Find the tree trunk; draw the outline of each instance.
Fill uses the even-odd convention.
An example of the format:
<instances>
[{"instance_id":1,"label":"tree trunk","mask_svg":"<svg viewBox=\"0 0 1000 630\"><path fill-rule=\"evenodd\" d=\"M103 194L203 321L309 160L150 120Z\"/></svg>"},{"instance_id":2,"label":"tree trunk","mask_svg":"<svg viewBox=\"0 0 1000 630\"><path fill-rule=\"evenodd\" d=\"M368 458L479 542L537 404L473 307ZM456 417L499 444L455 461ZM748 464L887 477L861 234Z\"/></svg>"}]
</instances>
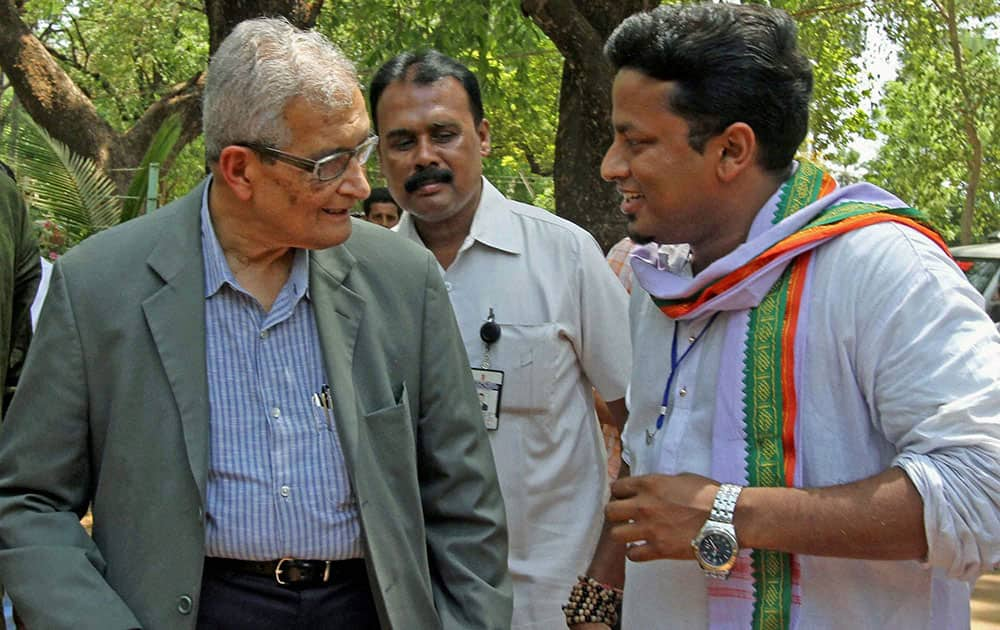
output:
<instances>
[{"instance_id":1,"label":"tree trunk","mask_svg":"<svg viewBox=\"0 0 1000 630\"><path fill-rule=\"evenodd\" d=\"M314 26L323 4L322 0L205 0L205 10L209 24L209 35L210 53L214 53L218 46L237 24L247 19L265 16L284 16L292 23L302 28L310 28Z\"/></svg>"},{"instance_id":2,"label":"tree trunk","mask_svg":"<svg viewBox=\"0 0 1000 630\"><path fill-rule=\"evenodd\" d=\"M21 20L18 9L13 0L0 0L0 68L8 78L20 102L31 117L51 135L65 144L74 152L92 159L104 169L108 166L111 145L117 135L109 124L101 118L93 104L49 54L41 43Z\"/></svg>"},{"instance_id":3,"label":"tree trunk","mask_svg":"<svg viewBox=\"0 0 1000 630\"><path fill-rule=\"evenodd\" d=\"M963 130L969 143L970 152L966 159L968 175L964 205L960 219L960 244L965 245L972 243L973 223L977 194L982 172L983 150L977 127L978 107L970 91L965 71L961 43L959 39L956 10L954 0L947 0L946 5L934 3L947 25L949 44L952 50L956 79L962 98L961 117Z\"/></svg>"},{"instance_id":4,"label":"tree trunk","mask_svg":"<svg viewBox=\"0 0 1000 630\"><path fill-rule=\"evenodd\" d=\"M556 206L557 213L589 230L605 251L625 235L625 220L617 210L620 200L612 184L603 181L600 176L600 165L605 151L612 141L610 93L614 72L602 53L604 42L614 28L628 15L658 5L652 0L522 0L521 9L553 42L564 57L554 171Z\"/></svg>"},{"instance_id":5,"label":"tree trunk","mask_svg":"<svg viewBox=\"0 0 1000 630\"><path fill-rule=\"evenodd\" d=\"M150 105L133 127L122 133L117 132L99 114L91 101L52 57L20 18L21 1L0 0L0 69L7 76L20 102L32 118L52 136L69 147L73 152L91 159L114 180L120 194L126 194L131 172L116 170L133 168L140 163L153 136L167 117L175 112L182 117L184 130L174 150L174 155L201 133L201 95L204 84L203 72L176 86L158 100ZM264 15L286 16L294 25L313 27L324 0L206 0L205 7L211 37L210 48L212 52L240 20Z\"/></svg>"},{"instance_id":6,"label":"tree trunk","mask_svg":"<svg viewBox=\"0 0 1000 630\"><path fill-rule=\"evenodd\" d=\"M554 165L554 182L557 213L590 231L605 252L626 233L624 216L617 210L621 199L612 184L600 178L600 167L604 152L612 140L610 121L610 82L604 84L602 90L595 90L593 78L587 70L580 70L566 60L564 64L560 93L559 116Z\"/></svg>"}]
</instances>

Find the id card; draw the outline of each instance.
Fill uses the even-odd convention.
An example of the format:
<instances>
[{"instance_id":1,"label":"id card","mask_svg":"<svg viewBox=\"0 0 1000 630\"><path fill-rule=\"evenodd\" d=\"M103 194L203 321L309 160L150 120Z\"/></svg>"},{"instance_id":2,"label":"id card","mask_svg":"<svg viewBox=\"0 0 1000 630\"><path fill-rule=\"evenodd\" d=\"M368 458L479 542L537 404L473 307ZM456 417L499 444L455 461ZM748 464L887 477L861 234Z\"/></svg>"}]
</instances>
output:
<instances>
[{"instance_id":1,"label":"id card","mask_svg":"<svg viewBox=\"0 0 1000 630\"><path fill-rule=\"evenodd\" d=\"M478 396L480 408L485 428L490 431L498 430L500 404L504 375L502 371L477 368L471 368Z\"/></svg>"}]
</instances>

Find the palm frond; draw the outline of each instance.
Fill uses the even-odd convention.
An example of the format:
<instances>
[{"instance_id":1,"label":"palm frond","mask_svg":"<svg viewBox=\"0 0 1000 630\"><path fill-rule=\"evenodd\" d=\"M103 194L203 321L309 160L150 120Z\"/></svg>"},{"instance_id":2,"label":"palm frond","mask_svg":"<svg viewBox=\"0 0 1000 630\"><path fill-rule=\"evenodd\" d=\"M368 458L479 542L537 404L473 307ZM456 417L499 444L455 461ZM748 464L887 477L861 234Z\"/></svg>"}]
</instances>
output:
<instances>
[{"instance_id":1,"label":"palm frond","mask_svg":"<svg viewBox=\"0 0 1000 630\"><path fill-rule=\"evenodd\" d=\"M12 108L5 117L4 158L17 172L19 186L28 198L32 212L36 217L54 220L64 228L72 242L78 242L95 232L118 223L122 212L122 206L113 183L90 159L73 153L67 146L52 137L19 108Z\"/></svg>"}]
</instances>

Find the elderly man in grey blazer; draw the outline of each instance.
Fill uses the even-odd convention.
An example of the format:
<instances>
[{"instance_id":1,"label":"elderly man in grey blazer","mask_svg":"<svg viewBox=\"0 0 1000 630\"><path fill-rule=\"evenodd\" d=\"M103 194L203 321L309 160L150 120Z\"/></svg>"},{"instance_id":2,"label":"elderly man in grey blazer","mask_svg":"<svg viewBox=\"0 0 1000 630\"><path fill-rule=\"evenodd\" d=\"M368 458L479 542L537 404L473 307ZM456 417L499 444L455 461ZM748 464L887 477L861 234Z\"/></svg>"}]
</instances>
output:
<instances>
[{"instance_id":1,"label":"elderly man in grey blazer","mask_svg":"<svg viewBox=\"0 0 1000 630\"><path fill-rule=\"evenodd\" d=\"M211 176L184 198L137 220L94 236L57 261L34 344L0 438L0 576L29 628L204 628L501 629L511 624L511 595L503 505L461 339L433 257L387 230L350 219L350 208L370 192L362 166L376 144L352 64L326 39L271 18L237 25L210 63L204 99L204 131ZM95 516L92 539L77 522L90 506Z\"/></svg>"}]
</instances>

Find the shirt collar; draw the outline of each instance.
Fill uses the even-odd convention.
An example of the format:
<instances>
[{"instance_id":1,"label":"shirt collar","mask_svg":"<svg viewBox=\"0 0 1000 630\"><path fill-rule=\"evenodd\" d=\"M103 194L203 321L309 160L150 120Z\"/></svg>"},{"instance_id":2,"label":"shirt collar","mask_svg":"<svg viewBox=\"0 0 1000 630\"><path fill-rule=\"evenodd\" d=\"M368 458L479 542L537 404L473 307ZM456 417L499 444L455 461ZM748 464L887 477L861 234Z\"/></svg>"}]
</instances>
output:
<instances>
[{"instance_id":1,"label":"shirt collar","mask_svg":"<svg viewBox=\"0 0 1000 630\"><path fill-rule=\"evenodd\" d=\"M483 176L481 197L462 250L466 249L477 241L489 247L517 255L524 251L523 237L510 210L506 206L510 202ZM393 230L413 241L422 243L411 214L407 211Z\"/></svg>"},{"instance_id":2,"label":"shirt collar","mask_svg":"<svg viewBox=\"0 0 1000 630\"><path fill-rule=\"evenodd\" d=\"M517 255L521 254L524 248L522 234L518 229L511 211L507 206L509 202L499 190L483 176L483 187L479 205L470 228L469 237L490 247Z\"/></svg>"},{"instance_id":3,"label":"shirt collar","mask_svg":"<svg viewBox=\"0 0 1000 630\"><path fill-rule=\"evenodd\" d=\"M245 293L233 274L226 260L212 223L208 205L209 193L213 180L210 174L203 193L201 211L202 251L205 275L205 298L213 297L226 283L241 292ZM296 300L304 296L309 297L308 251L296 248L289 277L285 286L290 287Z\"/></svg>"}]
</instances>

